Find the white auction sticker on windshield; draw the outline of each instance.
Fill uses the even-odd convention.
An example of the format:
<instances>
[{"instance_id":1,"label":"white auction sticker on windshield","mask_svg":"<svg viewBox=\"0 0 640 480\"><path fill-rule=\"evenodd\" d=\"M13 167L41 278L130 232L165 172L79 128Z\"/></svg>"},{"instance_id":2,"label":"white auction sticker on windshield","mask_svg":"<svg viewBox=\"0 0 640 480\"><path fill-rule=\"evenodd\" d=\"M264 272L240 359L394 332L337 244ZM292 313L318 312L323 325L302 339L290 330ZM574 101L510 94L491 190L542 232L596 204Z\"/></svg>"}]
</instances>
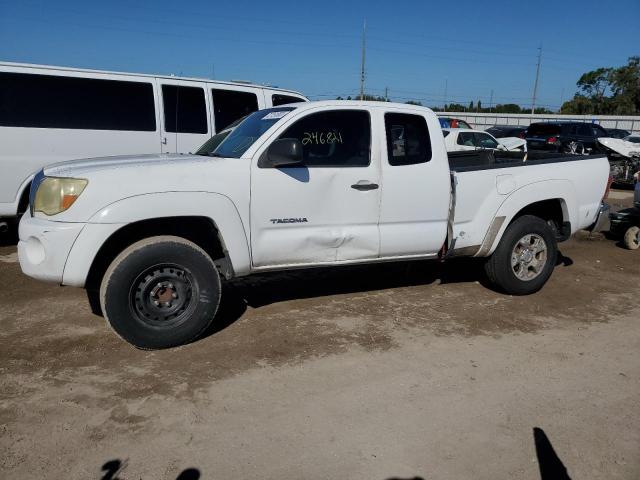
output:
<instances>
[{"instance_id":1,"label":"white auction sticker on windshield","mask_svg":"<svg viewBox=\"0 0 640 480\"><path fill-rule=\"evenodd\" d=\"M277 119L281 118L286 115L290 111L286 110L284 111L277 111L268 113L267 115L262 118L262 120L266 120Z\"/></svg>"}]
</instances>

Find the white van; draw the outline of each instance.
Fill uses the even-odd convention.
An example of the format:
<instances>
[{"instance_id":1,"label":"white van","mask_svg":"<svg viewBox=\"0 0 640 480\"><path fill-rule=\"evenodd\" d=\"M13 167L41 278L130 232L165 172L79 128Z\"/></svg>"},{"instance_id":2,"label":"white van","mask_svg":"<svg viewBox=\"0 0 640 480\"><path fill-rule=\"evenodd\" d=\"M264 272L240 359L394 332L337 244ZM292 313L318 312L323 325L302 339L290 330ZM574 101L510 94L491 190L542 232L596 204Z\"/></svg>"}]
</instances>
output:
<instances>
[{"instance_id":1,"label":"white van","mask_svg":"<svg viewBox=\"0 0 640 480\"><path fill-rule=\"evenodd\" d=\"M101 156L148 153L187 153L196 149L212 136L240 118L254 111L284 104L307 101L305 97L296 92L241 82L227 82L166 76L122 73L59 67L0 62L0 218L13 217L24 211L28 203L29 184L34 173L46 165L61 161Z\"/></svg>"}]
</instances>

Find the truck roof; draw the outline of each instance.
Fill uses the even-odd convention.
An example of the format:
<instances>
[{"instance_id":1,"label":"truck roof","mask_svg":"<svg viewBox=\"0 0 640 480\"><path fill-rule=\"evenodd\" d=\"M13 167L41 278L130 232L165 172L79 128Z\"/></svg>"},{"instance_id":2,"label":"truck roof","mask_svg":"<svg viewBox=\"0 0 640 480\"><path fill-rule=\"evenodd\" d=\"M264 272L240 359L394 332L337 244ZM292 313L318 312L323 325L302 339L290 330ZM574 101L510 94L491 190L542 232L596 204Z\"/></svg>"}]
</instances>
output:
<instances>
[{"instance_id":1,"label":"truck roof","mask_svg":"<svg viewBox=\"0 0 640 480\"><path fill-rule=\"evenodd\" d=\"M349 100L322 100L320 101L313 101L297 103L285 105L280 105L276 108L287 106L295 107L297 109L309 109L321 107L336 107L343 106L363 107L393 109L401 109L407 111L416 111L424 113L427 112L434 113L431 109L427 107L409 104L392 102L371 101Z\"/></svg>"},{"instance_id":2,"label":"truck roof","mask_svg":"<svg viewBox=\"0 0 640 480\"><path fill-rule=\"evenodd\" d=\"M304 96L303 94L294 90L286 89L253 83L246 81L226 81L208 78L190 77L177 76L164 74L150 74L130 72L112 71L71 67L58 66L38 64L7 62L0 61L0 66L26 68L43 69L67 72L98 73L102 74L119 75L136 76L152 78L162 78L174 80L183 80L215 83L238 86L251 86L261 88L267 88L271 90L285 92Z\"/></svg>"}]
</instances>

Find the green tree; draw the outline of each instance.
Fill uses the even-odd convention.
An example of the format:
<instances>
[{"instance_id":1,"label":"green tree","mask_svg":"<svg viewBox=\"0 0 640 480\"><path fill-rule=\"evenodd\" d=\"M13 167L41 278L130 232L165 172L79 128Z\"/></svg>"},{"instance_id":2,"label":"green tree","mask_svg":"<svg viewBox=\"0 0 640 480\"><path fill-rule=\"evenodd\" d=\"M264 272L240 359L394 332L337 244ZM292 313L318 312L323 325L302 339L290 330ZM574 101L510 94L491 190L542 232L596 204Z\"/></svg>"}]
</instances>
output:
<instances>
[{"instance_id":1,"label":"green tree","mask_svg":"<svg viewBox=\"0 0 640 480\"><path fill-rule=\"evenodd\" d=\"M561 112L568 114L607 114L632 115L640 113L640 56L629 57L627 65L615 68L611 67L603 67L583 74L577 82L578 91L573 98L562 105Z\"/></svg>"}]
</instances>

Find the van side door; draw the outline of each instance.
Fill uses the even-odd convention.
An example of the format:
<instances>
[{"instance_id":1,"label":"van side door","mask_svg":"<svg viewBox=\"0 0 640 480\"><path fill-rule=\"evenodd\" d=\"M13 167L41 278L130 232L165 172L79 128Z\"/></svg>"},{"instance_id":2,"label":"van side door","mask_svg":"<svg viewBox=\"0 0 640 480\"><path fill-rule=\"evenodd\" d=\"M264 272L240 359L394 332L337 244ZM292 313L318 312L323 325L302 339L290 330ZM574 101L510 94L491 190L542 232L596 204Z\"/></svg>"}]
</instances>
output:
<instances>
[{"instance_id":1,"label":"van side door","mask_svg":"<svg viewBox=\"0 0 640 480\"><path fill-rule=\"evenodd\" d=\"M203 143L211 137L213 131L209 119L211 118L209 94L203 83L188 81L159 78L157 81L162 109L161 122L162 126L161 135L162 153L187 153L196 151Z\"/></svg>"}]
</instances>

